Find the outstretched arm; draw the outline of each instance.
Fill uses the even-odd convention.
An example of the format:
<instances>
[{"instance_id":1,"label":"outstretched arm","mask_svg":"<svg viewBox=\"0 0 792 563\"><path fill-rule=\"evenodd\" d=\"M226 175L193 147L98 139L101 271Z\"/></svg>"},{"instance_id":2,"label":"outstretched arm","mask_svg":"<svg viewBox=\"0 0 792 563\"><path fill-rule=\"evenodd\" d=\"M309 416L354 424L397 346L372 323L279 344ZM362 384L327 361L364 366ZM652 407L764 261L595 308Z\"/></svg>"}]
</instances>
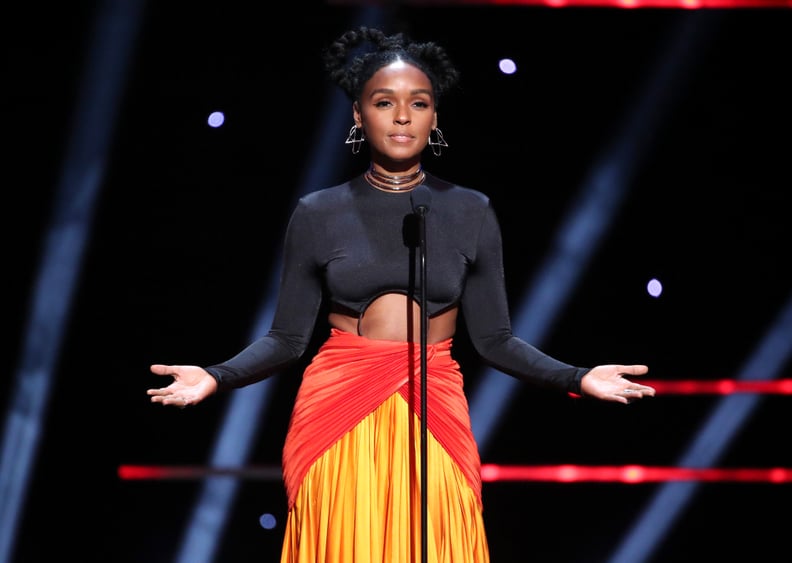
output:
<instances>
[{"instance_id":1,"label":"outstretched arm","mask_svg":"<svg viewBox=\"0 0 792 563\"><path fill-rule=\"evenodd\" d=\"M291 218L285 239L284 263L276 311L270 331L224 362L209 366L153 364L150 371L157 375L174 377L172 383L164 387L147 390L152 402L181 407L198 403L214 393L247 385L263 380L297 360L304 352L310 340L322 299L322 282L320 272L310 254L310 250L316 246L312 238L314 231L310 217L301 202Z\"/></svg>"},{"instance_id":2,"label":"outstretched arm","mask_svg":"<svg viewBox=\"0 0 792 563\"><path fill-rule=\"evenodd\" d=\"M627 404L642 398L655 396L655 388L633 382L624 376L639 376L648 372L648 367L644 365L623 365L611 364L609 365L600 365L593 368L584 375L581 381L581 390L584 395L603 400Z\"/></svg>"},{"instance_id":3,"label":"outstretched arm","mask_svg":"<svg viewBox=\"0 0 792 563\"><path fill-rule=\"evenodd\" d=\"M215 393L218 387L217 381L204 369L198 366L182 365L171 365L155 364L150 367L152 373L157 375L173 377L173 381L165 387L148 389L147 394L151 397L150 402L176 406L183 408L189 405L197 404L209 396Z\"/></svg>"}]
</instances>

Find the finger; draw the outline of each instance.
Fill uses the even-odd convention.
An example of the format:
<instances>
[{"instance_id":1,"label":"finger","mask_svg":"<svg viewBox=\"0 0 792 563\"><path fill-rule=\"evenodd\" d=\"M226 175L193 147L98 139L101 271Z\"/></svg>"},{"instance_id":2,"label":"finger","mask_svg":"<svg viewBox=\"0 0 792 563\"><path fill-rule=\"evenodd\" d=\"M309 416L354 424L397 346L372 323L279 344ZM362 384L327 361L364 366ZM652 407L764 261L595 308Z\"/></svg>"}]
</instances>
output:
<instances>
[{"instance_id":1,"label":"finger","mask_svg":"<svg viewBox=\"0 0 792 563\"><path fill-rule=\"evenodd\" d=\"M637 376L641 375L646 374L649 370L648 366L640 364L635 364L633 365L625 365L619 366L620 373L630 375Z\"/></svg>"},{"instance_id":2,"label":"finger","mask_svg":"<svg viewBox=\"0 0 792 563\"><path fill-rule=\"evenodd\" d=\"M164 405L175 406L182 409L190 405L189 399L182 397L170 396L162 401Z\"/></svg>"},{"instance_id":3,"label":"finger","mask_svg":"<svg viewBox=\"0 0 792 563\"><path fill-rule=\"evenodd\" d=\"M631 380L624 378L622 378L625 383L625 389L630 389L636 391L654 391L654 388L648 385L637 383Z\"/></svg>"},{"instance_id":4,"label":"finger","mask_svg":"<svg viewBox=\"0 0 792 563\"><path fill-rule=\"evenodd\" d=\"M627 388L622 391L621 394L631 400L642 398L645 396L654 396L656 391L652 388L647 386L632 386L634 387Z\"/></svg>"},{"instance_id":5,"label":"finger","mask_svg":"<svg viewBox=\"0 0 792 563\"><path fill-rule=\"evenodd\" d=\"M183 409L191 404L190 399L183 397L174 395L170 393L152 393L152 391L160 391L158 390L150 390L149 394L151 397L151 403L158 403L164 406L175 406Z\"/></svg>"},{"instance_id":6,"label":"finger","mask_svg":"<svg viewBox=\"0 0 792 563\"><path fill-rule=\"evenodd\" d=\"M157 375L172 375L175 371L173 366L161 364L154 364L149 367L151 372Z\"/></svg>"}]
</instances>

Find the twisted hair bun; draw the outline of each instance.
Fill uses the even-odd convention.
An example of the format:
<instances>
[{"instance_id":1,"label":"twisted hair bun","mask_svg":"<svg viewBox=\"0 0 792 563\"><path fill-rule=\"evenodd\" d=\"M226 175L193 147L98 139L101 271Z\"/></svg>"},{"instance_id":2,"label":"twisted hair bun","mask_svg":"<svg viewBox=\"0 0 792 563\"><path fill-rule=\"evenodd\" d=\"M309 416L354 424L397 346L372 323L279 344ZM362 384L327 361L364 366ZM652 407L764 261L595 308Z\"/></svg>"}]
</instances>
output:
<instances>
[{"instance_id":1,"label":"twisted hair bun","mask_svg":"<svg viewBox=\"0 0 792 563\"><path fill-rule=\"evenodd\" d=\"M429 78L433 86L435 102L459 82L459 73L452 63L447 53L443 47L433 42L415 42L402 33L388 35L379 29L362 26L346 32L328 46L323 55L324 65L330 79L336 83L352 101L359 99L365 84L375 72L397 60L402 60L411 64L422 70Z\"/></svg>"}]
</instances>

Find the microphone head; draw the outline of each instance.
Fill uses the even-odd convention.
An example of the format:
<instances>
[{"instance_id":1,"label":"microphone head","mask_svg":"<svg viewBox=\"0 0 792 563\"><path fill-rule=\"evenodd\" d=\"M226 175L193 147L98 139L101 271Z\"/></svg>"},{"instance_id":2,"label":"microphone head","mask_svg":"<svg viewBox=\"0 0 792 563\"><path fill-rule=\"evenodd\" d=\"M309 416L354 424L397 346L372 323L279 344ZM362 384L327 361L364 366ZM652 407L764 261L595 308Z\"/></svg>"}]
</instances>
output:
<instances>
[{"instance_id":1,"label":"microphone head","mask_svg":"<svg viewBox=\"0 0 792 563\"><path fill-rule=\"evenodd\" d=\"M410 192L411 202L414 212L421 214L424 214L428 212L431 204L432 195L429 189L426 185L422 184L415 188Z\"/></svg>"}]
</instances>

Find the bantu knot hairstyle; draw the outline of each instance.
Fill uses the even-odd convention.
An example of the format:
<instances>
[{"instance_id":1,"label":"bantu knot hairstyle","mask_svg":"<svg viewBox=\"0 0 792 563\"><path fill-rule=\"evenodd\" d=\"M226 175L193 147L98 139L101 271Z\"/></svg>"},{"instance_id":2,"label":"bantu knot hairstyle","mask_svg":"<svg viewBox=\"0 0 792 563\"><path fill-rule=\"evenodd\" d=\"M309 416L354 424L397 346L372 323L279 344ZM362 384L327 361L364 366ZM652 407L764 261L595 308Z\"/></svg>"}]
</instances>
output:
<instances>
[{"instance_id":1,"label":"bantu knot hairstyle","mask_svg":"<svg viewBox=\"0 0 792 563\"><path fill-rule=\"evenodd\" d=\"M402 33L387 35L379 29L364 27L360 27L346 32L327 47L324 53L324 64L329 76L346 94L353 101L359 100L364 86L375 72L397 60L402 60L411 64L422 70L429 78L434 89L435 105L443 95L456 85L459 79L459 73L453 65L444 48L433 42L415 42Z\"/></svg>"}]
</instances>

